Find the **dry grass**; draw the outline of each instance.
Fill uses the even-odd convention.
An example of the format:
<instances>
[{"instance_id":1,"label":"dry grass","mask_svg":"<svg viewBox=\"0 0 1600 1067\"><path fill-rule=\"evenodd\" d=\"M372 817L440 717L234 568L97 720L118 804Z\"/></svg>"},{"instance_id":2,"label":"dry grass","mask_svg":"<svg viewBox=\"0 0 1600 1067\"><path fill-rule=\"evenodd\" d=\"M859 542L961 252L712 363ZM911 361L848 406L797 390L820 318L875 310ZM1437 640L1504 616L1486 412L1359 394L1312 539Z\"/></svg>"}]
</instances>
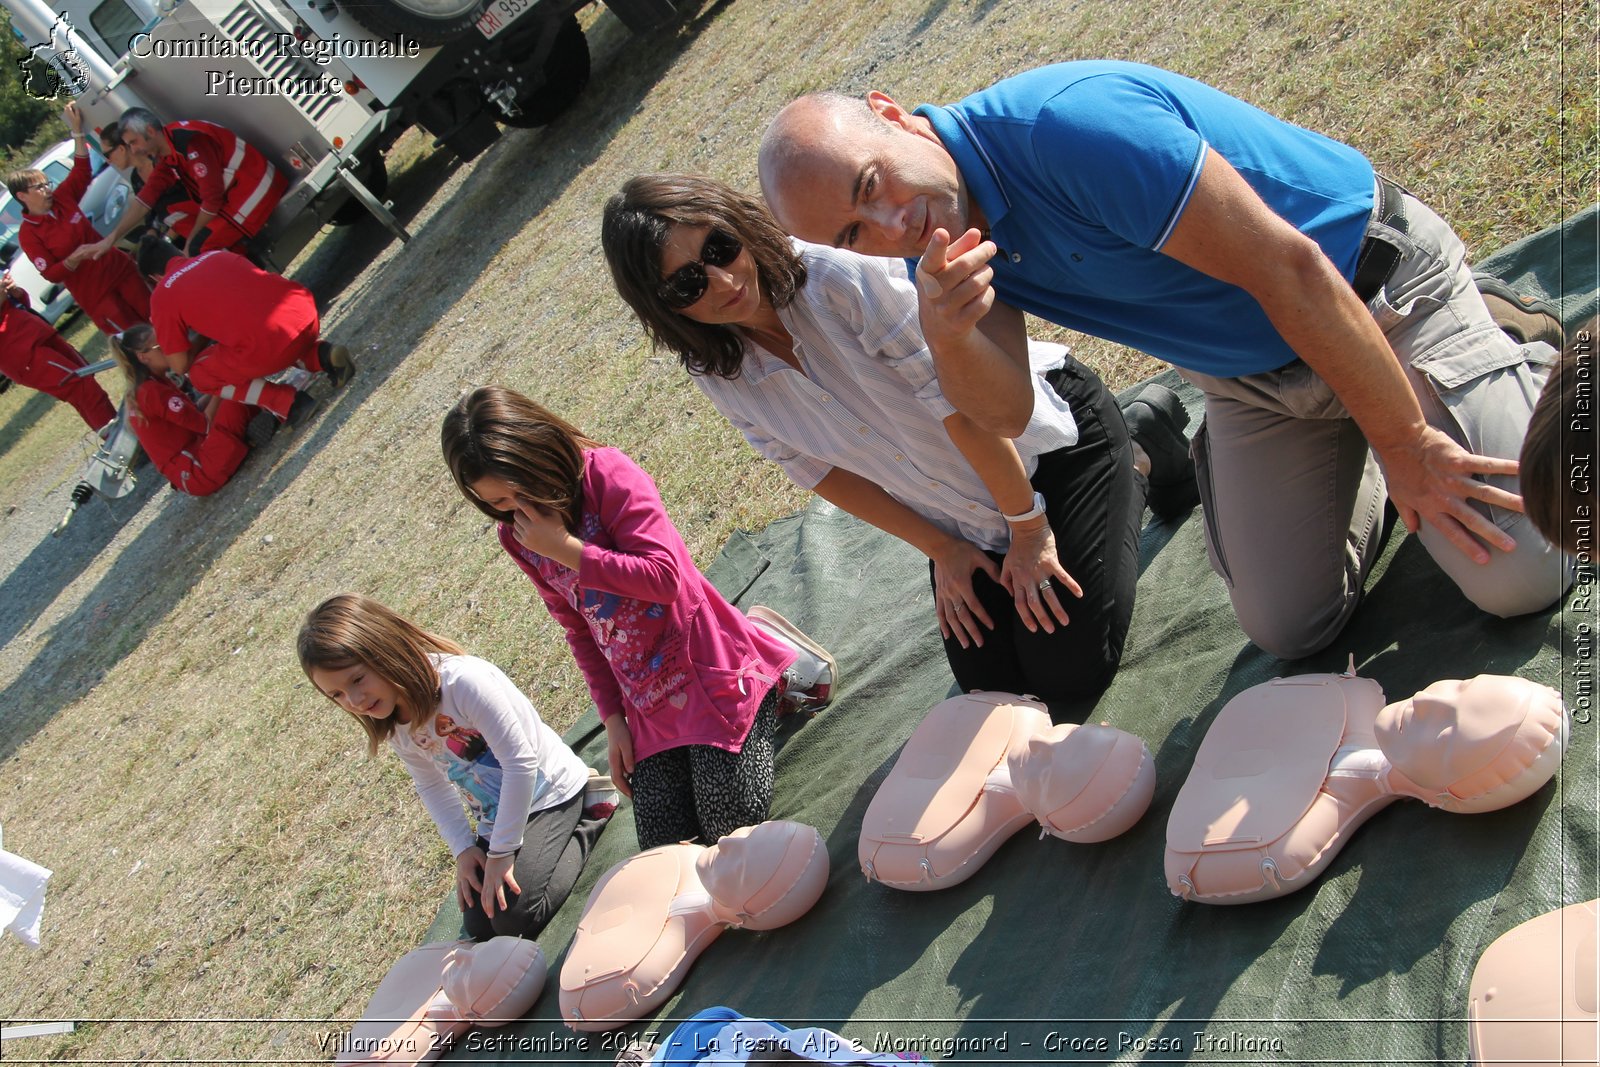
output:
<instances>
[{"instance_id":1,"label":"dry grass","mask_svg":"<svg viewBox=\"0 0 1600 1067\"><path fill-rule=\"evenodd\" d=\"M951 98L1041 62L1103 54L1144 60L1199 76L1290 118L1349 140L1456 221L1477 254L1556 220L1594 197L1593 48L1579 8L1516 0L1489 5L1423 0L1404 6L1177 0L1163 5L935 0L922 4L722 2L692 10L674 34L632 42L608 14L592 22L595 77L575 111L547 131L513 132L471 166L453 165L411 140L412 165L395 190L417 234L405 249L359 234L334 234L295 267L328 299L328 330L356 347L362 375L298 441L274 443L214 499L191 502L162 490L14 636L0 660L0 817L9 847L55 868L40 954L0 944L0 1016L11 1018L324 1018L357 1015L386 965L415 944L446 891L449 859L394 759L362 760L359 733L309 690L293 663L290 638L306 608L340 588L369 592L505 667L558 726L573 722L589 703L555 626L450 483L438 456L437 419L465 385L498 381L529 392L649 468L699 561L708 562L731 529L760 526L802 502L772 467L758 462L667 359L652 354L611 289L598 249L598 208L623 179L641 169L700 170L752 187L756 138L767 116L794 94L813 88L887 88L906 101ZM74 1060L315 1057L314 1026L254 1023L93 1024L71 1038L35 1040L6 1053ZM53 429L62 415L0 400L0 422L35 420L4 444L6 493L24 491L18 466L71 436ZM1079 345L1116 386L1138 379L1152 364L1105 344Z\"/></svg>"}]
</instances>

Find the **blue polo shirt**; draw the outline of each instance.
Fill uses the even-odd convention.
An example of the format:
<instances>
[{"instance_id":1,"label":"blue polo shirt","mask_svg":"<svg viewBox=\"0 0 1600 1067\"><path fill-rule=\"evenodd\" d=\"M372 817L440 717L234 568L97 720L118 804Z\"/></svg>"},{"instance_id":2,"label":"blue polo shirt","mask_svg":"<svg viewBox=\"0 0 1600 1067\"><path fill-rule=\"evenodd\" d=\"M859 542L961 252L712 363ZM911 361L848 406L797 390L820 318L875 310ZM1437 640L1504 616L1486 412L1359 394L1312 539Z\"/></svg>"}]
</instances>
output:
<instances>
[{"instance_id":1,"label":"blue polo shirt","mask_svg":"<svg viewBox=\"0 0 1600 1067\"><path fill-rule=\"evenodd\" d=\"M993 259L996 291L1006 302L1049 321L1128 345L1182 367L1225 378L1277 369L1297 358L1248 292L1188 267L1160 251L1191 197L1208 146L1229 161L1271 209L1316 241L1347 280L1351 278L1373 206L1374 172L1366 159L1352 148L1281 120L1192 79L1144 65L1113 61L1080 61L1044 67L1013 77L950 106L918 108L950 151L1001 252Z\"/></svg>"}]
</instances>

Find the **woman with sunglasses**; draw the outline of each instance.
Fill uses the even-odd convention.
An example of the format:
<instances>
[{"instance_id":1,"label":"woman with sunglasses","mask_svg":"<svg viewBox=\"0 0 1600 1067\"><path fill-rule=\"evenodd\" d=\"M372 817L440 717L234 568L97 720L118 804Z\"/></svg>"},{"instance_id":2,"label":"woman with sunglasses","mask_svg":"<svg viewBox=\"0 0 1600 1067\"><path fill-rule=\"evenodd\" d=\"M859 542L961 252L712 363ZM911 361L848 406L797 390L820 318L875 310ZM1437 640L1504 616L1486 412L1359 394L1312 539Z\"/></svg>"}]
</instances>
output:
<instances>
[{"instance_id":1,"label":"woman with sunglasses","mask_svg":"<svg viewBox=\"0 0 1600 1067\"><path fill-rule=\"evenodd\" d=\"M873 259L788 238L758 199L708 179L677 174L634 177L605 207L602 242L614 281L656 345L674 350L701 390L758 452L779 463L794 482L914 546L928 557L937 616L951 668L960 688L1032 693L1052 703L1093 699L1106 687L1118 664L1132 608L1141 520L1154 456L1156 480L1169 488L1163 504L1177 511L1194 476L1180 428L1186 420L1169 390L1147 391L1129 407L1134 436L1098 378L1056 346L1035 345L1035 409L1027 428L1014 442L980 431L944 399L920 328L915 291L898 261Z\"/></svg>"},{"instance_id":2,"label":"woman with sunglasses","mask_svg":"<svg viewBox=\"0 0 1600 1067\"><path fill-rule=\"evenodd\" d=\"M265 441L275 428L274 416L236 401L207 397L203 409L169 377L170 365L157 343L153 327L141 323L109 339L113 356L127 380L132 403L130 422L143 450L176 490L194 496L209 496L228 482L251 450L249 440ZM261 421L252 429L252 417Z\"/></svg>"},{"instance_id":3,"label":"woman with sunglasses","mask_svg":"<svg viewBox=\"0 0 1600 1067\"><path fill-rule=\"evenodd\" d=\"M74 167L58 187L52 189L43 172L25 169L8 176L7 187L23 208L19 237L20 248L45 279L65 286L96 326L108 336L150 318L149 290L130 256L116 249L97 260L75 255L78 249L102 239L78 204L92 182L87 142L83 127L83 116L74 102L62 111L75 140Z\"/></svg>"}]
</instances>

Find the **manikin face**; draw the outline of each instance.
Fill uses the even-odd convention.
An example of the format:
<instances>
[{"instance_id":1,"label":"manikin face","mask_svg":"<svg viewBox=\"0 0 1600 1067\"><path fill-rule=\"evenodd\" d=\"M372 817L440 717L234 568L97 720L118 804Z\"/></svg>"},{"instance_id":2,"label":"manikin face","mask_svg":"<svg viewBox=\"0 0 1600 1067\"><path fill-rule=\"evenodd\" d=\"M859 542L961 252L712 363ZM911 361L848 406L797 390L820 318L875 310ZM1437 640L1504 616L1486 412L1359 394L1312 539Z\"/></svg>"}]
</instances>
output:
<instances>
[{"instance_id":1,"label":"manikin face","mask_svg":"<svg viewBox=\"0 0 1600 1067\"><path fill-rule=\"evenodd\" d=\"M336 669L314 668L309 672L312 681L327 697L352 714L377 720L385 719L396 713L398 692L395 687L364 664L357 663L348 667Z\"/></svg>"},{"instance_id":2,"label":"manikin face","mask_svg":"<svg viewBox=\"0 0 1600 1067\"><path fill-rule=\"evenodd\" d=\"M695 321L708 324L736 324L748 320L760 306L761 292L756 263L748 248L742 248L732 262L720 267L704 261L707 236L712 232L709 226L675 225L662 251L661 274L663 282L681 268L693 263L701 264L706 280L706 290L700 298L677 313Z\"/></svg>"},{"instance_id":3,"label":"manikin face","mask_svg":"<svg viewBox=\"0 0 1600 1067\"><path fill-rule=\"evenodd\" d=\"M876 134L837 120L831 114L807 112L795 127L803 161L781 174L762 172L762 182L775 215L788 231L807 241L851 249L866 255L920 258L935 228L944 228L953 240L966 230L969 221L965 189L953 159L925 120L906 112L887 96L875 92L867 98L882 127Z\"/></svg>"}]
</instances>

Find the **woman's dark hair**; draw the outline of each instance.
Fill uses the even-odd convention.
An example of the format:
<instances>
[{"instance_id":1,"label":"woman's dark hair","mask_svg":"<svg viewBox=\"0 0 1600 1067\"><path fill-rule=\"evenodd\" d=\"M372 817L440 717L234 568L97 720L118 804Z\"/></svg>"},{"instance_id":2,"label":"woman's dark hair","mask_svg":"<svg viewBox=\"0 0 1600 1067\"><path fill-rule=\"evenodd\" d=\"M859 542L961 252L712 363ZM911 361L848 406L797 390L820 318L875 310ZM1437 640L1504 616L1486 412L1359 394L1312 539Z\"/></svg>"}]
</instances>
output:
<instances>
[{"instance_id":1,"label":"woman's dark hair","mask_svg":"<svg viewBox=\"0 0 1600 1067\"><path fill-rule=\"evenodd\" d=\"M658 174L633 177L605 205L602 230L602 247L618 291L640 319L655 346L672 350L691 374L711 374L730 379L738 377L744 354L744 339L735 326L698 323L665 304L660 295L662 254L675 225L712 226L737 237L754 258L763 297L778 309L788 305L805 281L805 269L787 236L760 199L704 177L674 174Z\"/></svg>"},{"instance_id":2,"label":"woman's dark hair","mask_svg":"<svg viewBox=\"0 0 1600 1067\"><path fill-rule=\"evenodd\" d=\"M141 238L136 251L137 268L143 277L163 277L171 260L183 254L178 248L157 233L148 232Z\"/></svg>"},{"instance_id":3,"label":"woman's dark hair","mask_svg":"<svg viewBox=\"0 0 1600 1067\"><path fill-rule=\"evenodd\" d=\"M1593 548L1589 532L1597 520L1596 478L1572 476L1574 457L1589 457L1596 427L1591 402L1597 376L1595 342L1600 329L1600 318L1584 324L1572 335L1550 375L1533 410L1520 453L1520 487L1528 518L1546 539L1573 556Z\"/></svg>"},{"instance_id":4,"label":"woman's dark hair","mask_svg":"<svg viewBox=\"0 0 1600 1067\"><path fill-rule=\"evenodd\" d=\"M498 386L482 386L463 396L446 415L441 428L441 444L445 460L459 489L480 511L499 522L512 522L513 515L493 509L473 491L472 485L485 477L501 478L535 503L562 515L568 530L576 534L582 507L583 449L599 447L597 443L550 411L520 393Z\"/></svg>"}]
</instances>

